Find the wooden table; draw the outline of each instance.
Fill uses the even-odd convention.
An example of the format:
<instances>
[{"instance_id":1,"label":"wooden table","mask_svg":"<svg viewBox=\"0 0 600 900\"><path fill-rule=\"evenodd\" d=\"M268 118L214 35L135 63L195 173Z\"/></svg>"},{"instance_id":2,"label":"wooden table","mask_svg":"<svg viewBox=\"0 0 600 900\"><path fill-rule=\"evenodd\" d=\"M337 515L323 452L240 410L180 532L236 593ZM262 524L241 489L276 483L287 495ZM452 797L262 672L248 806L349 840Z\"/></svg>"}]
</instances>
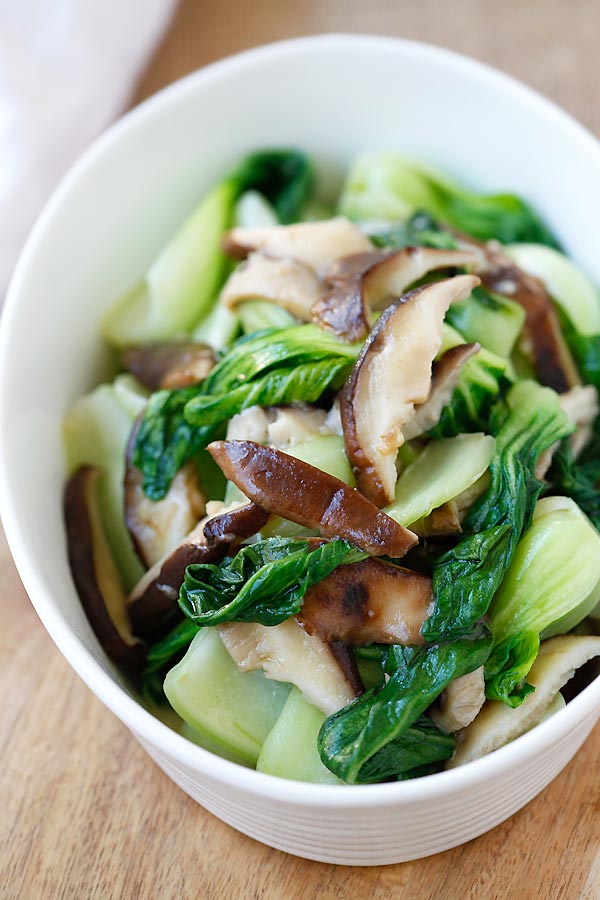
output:
<instances>
[{"instance_id":1,"label":"wooden table","mask_svg":"<svg viewBox=\"0 0 600 900\"><path fill-rule=\"evenodd\" d=\"M320 898L394 898L460 900L499 900L521 898L597 900L600 896L600 728L596 730L574 761L539 798L502 826L467 845L426 860L378 869L350 869L303 861L265 847L233 831L197 806L158 770L122 726L82 684L51 643L28 602L0 532L0 698L0 897L18 900L45 898L206 898L210 900ZM600 73L600 56L597 52L600 11L592 0L551 0L490 2L462 0L444 4L429 0L408 4L396 0L296 2L254 0L244 8L233 0L211 3L189 0L180 7L172 29L140 83L136 101L203 63L247 46L287 36L331 30L379 32L414 37L453 47L494 63L544 90L600 133L600 110L595 102Z\"/></svg>"}]
</instances>

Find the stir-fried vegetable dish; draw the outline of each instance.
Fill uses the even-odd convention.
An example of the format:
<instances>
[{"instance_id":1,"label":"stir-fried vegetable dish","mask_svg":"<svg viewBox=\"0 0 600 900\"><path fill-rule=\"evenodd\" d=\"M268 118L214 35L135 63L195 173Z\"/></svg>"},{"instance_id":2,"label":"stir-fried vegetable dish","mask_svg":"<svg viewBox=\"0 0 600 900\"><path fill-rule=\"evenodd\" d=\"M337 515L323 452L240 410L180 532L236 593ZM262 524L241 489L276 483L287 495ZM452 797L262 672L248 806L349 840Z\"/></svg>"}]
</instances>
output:
<instances>
[{"instance_id":1,"label":"stir-fried vegetable dish","mask_svg":"<svg viewBox=\"0 0 600 900\"><path fill-rule=\"evenodd\" d=\"M303 152L277 150L252 153L209 191L126 294L110 307L102 322L103 337L116 355L119 375L78 400L65 419L68 478L64 505L70 566L89 623L104 650L149 705L170 704L187 739L236 762L287 778L339 785L409 779L467 763L520 736L563 706L592 676L600 651L600 295L585 273L563 254L552 232L524 200L511 194L481 195L392 153L367 154L354 162L333 205Z\"/></svg>"}]
</instances>

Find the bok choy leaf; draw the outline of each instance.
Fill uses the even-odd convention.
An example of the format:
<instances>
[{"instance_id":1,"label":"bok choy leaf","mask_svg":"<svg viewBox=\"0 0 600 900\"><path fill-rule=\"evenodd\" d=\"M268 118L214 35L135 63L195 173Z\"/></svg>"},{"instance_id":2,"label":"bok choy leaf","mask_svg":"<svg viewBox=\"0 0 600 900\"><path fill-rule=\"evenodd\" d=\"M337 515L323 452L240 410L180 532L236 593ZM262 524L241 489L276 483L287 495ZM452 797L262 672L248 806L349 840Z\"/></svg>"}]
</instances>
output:
<instances>
[{"instance_id":1,"label":"bok choy leaf","mask_svg":"<svg viewBox=\"0 0 600 900\"><path fill-rule=\"evenodd\" d=\"M540 453L573 431L574 426L560 408L556 393L533 382L522 381L513 386L506 396L507 412L503 423L496 431L496 453L490 465L490 486L470 510L463 524L467 536L454 547L435 561L433 571L434 610L431 617L423 624L422 633L426 640L452 639L470 632L475 622L485 614L512 558L519 538L530 524L534 506L544 483L534 476L535 464Z\"/></svg>"},{"instance_id":2,"label":"bok choy leaf","mask_svg":"<svg viewBox=\"0 0 600 900\"><path fill-rule=\"evenodd\" d=\"M490 431L490 415L495 403L509 384L506 372L507 361L482 347L477 353L466 362L461 371L450 402L443 408L439 423L428 433L435 438L453 437L466 432ZM442 352L464 342L463 338L454 328L444 323Z\"/></svg>"},{"instance_id":3,"label":"bok choy leaf","mask_svg":"<svg viewBox=\"0 0 600 900\"><path fill-rule=\"evenodd\" d=\"M234 414L254 404L265 406L296 402L315 402L329 386L339 387L357 355L359 347L341 341L314 325L301 325L283 329L274 329L240 338L223 357L203 383L171 391L159 391L151 396L145 409L138 430L132 460L144 475L143 487L147 496L155 501L164 497L174 476L182 465L215 438L221 425Z\"/></svg>"},{"instance_id":4,"label":"bok choy leaf","mask_svg":"<svg viewBox=\"0 0 600 900\"><path fill-rule=\"evenodd\" d=\"M525 680L538 654L540 643L538 631L519 631L503 640L495 646L485 664L486 694L488 699L500 701L513 708L519 706L528 694L535 690Z\"/></svg>"},{"instance_id":5,"label":"bok choy leaf","mask_svg":"<svg viewBox=\"0 0 600 900\"><path fill-rule=\"evenodd\" d=\"M281 223L285 224L299 219L312 185L312 167L306 155L294 150L273 150L248 155L233 172L210 191L160 251L148 268L143 278L110 309L103 322L103 334L109 342L118 347L167 339L190 331L210 312L227 272L228 261L221 248L222 235L231 226L236 201L247 190L256 190L263 194L275 210Z\"/></svg>"},{"instance_id":6,"label":"bok choy leaf","mask_svg":"<svg viewBox=\"0 0 600 900\"><path fill-rule=\"evenodd\" d=\"M587 462L574 461L572 449L568 440L563 440L553 456L552 464L548 477L553 487L558 493L572 498L589 518L597 529L600 530L600 466L597 461Z\"/></svg>"},{"instance_id":7,"label":"bok choy leaf","mask_svg":"<svg viewBox=\"0 0 600 900\"><path fill-rule=\"evenodd\" d=\"M531 526L518 543L514 555L490 608L490 622L495 638L495 647L486 667L486 689L489 698L501 700L513 707L518 706L530 690L524 680L536 657L542 631L545 636L570 630L578 624L598 602L598 586L600 582L600 536L573 500L562 497L547 497L537 503Z\"/></svg>"},{"instance_id":8,"label":"bok choy leaf","mask_svg":"<svg viewBox=\"0 0 600 900\"><path fill-rule=\"evenodd\" d=\"M146 658L146 664L142 676L142 694L148 702L161 702L164 697L163 686L164 677L166 673L174 664L191 643L200 628L192 622L186 618L181 621L163 638L150 646Z\"/></svg>"},{"instance_id":9,"label":"bok choy leaf","mask_svg":"<svg viewBox=\"0 0 600 900\"><path fill-rule=\"evenodd\" d=\"M217 426L243 410L255 405L264 406L283 405L301 401L307 403L316 402L324 391L330 386L339 387L349 369L347 360L339 359L333 362L329 360L276 369L253 381L220 395L201 395L190 400L185 407L185 417L188 423L195 425L202 431L211 426Z\"/></svg>"},{"instance_id":10,"label":"bok choy leaf","mask_svg":"<svg viewBox=\"0 0 600 900\"><path fill-rule=\"evenodd\" d=\"M482 241L493 239L506 243L525 241L556 247L557 243L550 231L526 202L512 194L483 195L468 190L438 173L391 153L380 152L367 154L358 158L351 167L339 204L341 214L357 220L404 220L417 210L424 210L441 221Z\"/></svg>"},{"instance_id":11,"label":"bok choy leaf","mask_svg":"<svg viewBox=\"0 0 600 900\"><path fill-rule=\"evenodd\" d=\"M196 625L211 626L230 621L257 622L266 625L276 625L299 613L305 593L313 585L327 577L339 564L357 561L367 555L343 541L337 540L325 543L313 549L307 540L273 537L242 548L234 558L226 558L221 564L199 564L188 566L179 599L180 606L186 616Z\"/></svg>"},{"instance_id":12,"label":"bok choy leaf","mask_svg":"<svg viewBox=\"0 0 600 900\"><path fill-rule=\"evenodd\" d=\"M351 783L374 781L390 775L399 775L408 769L434 761L433 755L426 759L427 750L434 750L431 744L427 749L421 744L422 760L410 764L405 755L408 728L415 725L425 711L450 682L484 664L490 652L493 639L490 629L483 623L478 623L470 634L449 642L416 647L390 646L384 666L389 677L385 686L372 689L326 720L319 734L319 750L323 763L342 780ZM435 744L441 760L451 755L451 747L438 739Z\"/></svg>"}]
</instances>

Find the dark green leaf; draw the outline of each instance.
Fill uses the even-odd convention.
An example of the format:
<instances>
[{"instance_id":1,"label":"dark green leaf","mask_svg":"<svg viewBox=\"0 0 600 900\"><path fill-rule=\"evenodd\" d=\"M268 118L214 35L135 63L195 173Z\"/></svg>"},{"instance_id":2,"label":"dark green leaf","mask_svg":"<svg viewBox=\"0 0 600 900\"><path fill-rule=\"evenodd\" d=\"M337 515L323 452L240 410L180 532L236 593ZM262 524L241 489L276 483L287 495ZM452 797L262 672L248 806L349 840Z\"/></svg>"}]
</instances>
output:
<instances>
[{"instance_id":1,"label":"dark green leaf","mask_svg":"<svg viewBox=\"0 0 600 900\"><path fill-rule=\"evenodd\" d=\"M402 223L395 224L384 230L372 233L368 236L377 247L385 248L400 249L409 246L427 246L442 249L457 249L457 241L451 233L441 227L428 213L420 211L413 214L409 219Z\"/></svg>"},{"instance_id":2,"label":"dark green leaf","mask_svg":"<svg viewBox=\"0 0 600 900\"><path fill-rule=\"evenodd\" d=\"M164 497L174 476L184 463L195 455L217 436L220 425L234 414L254 404L271 405L295 402L315 402L329 385L337 387L358 354L359 346L348 344L311 324L279 329L270 329L241 338L223 357L204 382L172 391L159 391L151 396L145 408L135 443L133 462L144 474L143 488L147 496L156 501Z\"/></svg>"},{"instance_id":3,"label":"dark green leaf","mask_svg":"<svg viewBox=\"0 0 600 900\"><path fill-rule=\"evenodd\" d=\"M486 693L487 697L492 700L498 700L513 708L517 708L534 688L526 682L525 678L537 656L540 644L539 634L535 632L519 632L508 637L495 647L485 665Z\"/></svg>"},{"instance_id":4,"label":"dark green leaf","mask_svg":"<svg viewBox=\"0 0 600 900\"><path fill-rule=\"evenodd\" d=\"M456 192L444 191L442 186L444 210L444 219L457 229L465 232L482 241L493 239L505 244L518 242L539 243L554 247L559 246L554 236L538 216L526 202L513 194L480 195L466 191Z\"/></svg>"},{"instance_id":5,"label":"dark green leaf","mask_svg":"<svg viewBox=\"0 0 600 900\"><path fill-rule=\"evenodd\" d=\"M248 190L255 190L261 193L269 202L275 211L280 223L289 224L299 220L313 185L314 177L313 169L309 159L304 153L296 150L265 150L247 155L232 176L237 185L238 195Z\"/></svg>"},{"instance_id":6,"label":"dark green leaf","mask_svg":"<svg viewBox=\"0 0 600 900\"><path fill-rule=\"evenodd\" d=\"M141 470L144 476L143 487L145 493L151 500L159 500L164 497L174 476L186 461L213 439L217 430L213 427L202 429L192 426L184 419L184 410L187 403L201 388L195 385L171 391L161 390L151 395L145 408L137 434L132 459L135 466Z\"/></svg>"},{"instance_id":7,"label":"dark green leaf","mask_svg":"<svg viewBox=\"0 0 600 900\"><path fill-rule=\"evenodd\" d=\"M598 530L600 530L600 463L597 459L579 463L573 459L572 449L568 440L563 440L553 456L552 465L547 478L551 482L554 491L558 494L571 497L586 514Z\"/></svg>"},{"instance_id":8,"label":"dark green leaf","mask_svg":"<svg viewBox=\"0 0 600 900\"><path fill-rule=\"evenodd\" d=\"M212 428L217 426L243 410L255 405L264 406L273 406L300 402L315 403L329 386L338 387L351 367L351 362L342 359L333 362L329 360L301 365L294 368L280 368L222 395L201 395L191 400L185 408L185 419L191 425L208 434Z\"/></svg>"},{"instance_id":9,"label":"dark green leaf","mask_svg":"<svg viewBox=\"0 0 600 900\"><path fill-rule=\"evenodd\" d=\"M423 624L422 633L427 641L454 638L470 632L474 623L485 614L511 560L520 536L529 526L535 503L544 484L534 476L535 464L540 453L573 431L573 425L558 405L557 394L533 382L519 382L508 392L505 417L502 424L496 423L496 453L490 465L490 486L470 510L462 526L467 535L451 550L439 557L434 564L433 575L434 610L431 617Z\"/></svg>"},{"instance_id":10,"label":"dark green leaf","mask_svg":"<svg viewBox=\"0 0 600 900\"><path fill-rule=\"evenodd\" d=\"M459 434L491 430L490 416L499 395L505 390L509 383L505 376L506 363L497 356L483 349L467 361L461 371L450 402L443 409L438 424L429 432L431 436L436 438L453 437Z\"/></svg>"},{"instance_id":11,"label":"dark green leaf","mask_svg":"<svg viewBox=\"0 0 600 900\"><path fill-rule=\"evenodd\" d=\"M413 647L391 646L385 666L390 678L384 687L372 689L326 720L320 731L318 741L321 759L328 768L344 781L355 783L373 779L375 773L401 774L402 769L391 772L390 757L387 752L381 757L381 766L374 758L391 742L400 739L447 686L451 681L474 670L484 664L491 650L493 637L487 625L478 622L471 634L448 643ZM423 764L415 761L409 768Z\"/></svg>"},{"instance_id":12,"label":"dark green leaf","mask_svg":"<svg viewBox=\"0 0 600 900\"><path fill-rule=\"evenodd\" d=\"M184 614L197 625L210 626L229 621L244 621L275 625L299 613L303 598L308 588L327 577L338 565L363 559L365 554L340 540L325 543L313 550L307 540L273 537L242 548L234 558L226 558L220 565L204 564L191 565L187 568L179 602Z\"/></svg>"},{"instance_id":13,"label":"dark green leaf","mask_svg":"<svg viewBox=\"0 0 600 900\"><path fill-rule=\"evenodd\" d=\"M426 717L422 716L396 739L390 741L386 744L364 763L360 771L360 783L376 783L391 777L405 777L410 773L420 772L425 768L450 758L453 754L455 746L455 739L453 735L446 734L439 729Z\"/></svg>"},{"instance_id":14,"label":"dark green leaf","mask_svg":"<svg viewBox=\"0 0 600 900\"><path fill-rule=\"evenodd\" d=\"M276 368L342 358L351 362L355 360L360 349L360 344L349 344L313 324L291 326L283 329L272 328L249 334L239 339L217 364L203 384L203 392L212 395L224 394Z\"/></svg>"},{"instance_id":15,"label":"dark green leaf","mask_svg":"<svg viewBox=\"0 0 600 900\"><path fill-rule=\"evenodd\" d=\"M183 619L164 638L150 646L147 654L145 667L142 676L142 694L148 702L162 702L164 695L162 687L166 672L178 661L182 654L191 643L198 630L198 626L188 619Z\"/></svg>"},{"instance_id":16,"label":"dark green leaf","mask_svg":"<svg viewBox=\"0 0 600 900\"><path fill-rule=\"evenodd\" d=\"M404 781L439 773L443 768L443 760L425 765L419 766L402 773L397 776L397 781Z\"/></svg>"}]
</instances>

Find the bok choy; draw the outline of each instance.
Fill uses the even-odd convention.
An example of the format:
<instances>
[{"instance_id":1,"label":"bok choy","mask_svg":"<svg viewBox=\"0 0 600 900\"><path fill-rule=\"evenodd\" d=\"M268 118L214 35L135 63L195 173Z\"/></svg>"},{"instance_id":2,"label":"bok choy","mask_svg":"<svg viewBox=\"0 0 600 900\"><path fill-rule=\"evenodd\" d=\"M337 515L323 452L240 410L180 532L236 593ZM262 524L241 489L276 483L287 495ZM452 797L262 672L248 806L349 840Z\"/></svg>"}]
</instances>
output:
<instances>
[{"instance_id":1,"label":"bok choy","mask_svg":"<svg viewBox=\"0 0 600 900\"><path fill-rule=\"evenodd\" d=\"M64 502L69 560L84 611L103 649L149 706L169 702L183 737L234 762L278 776L324 784L363 784L423 777L491 751L539 722L569 675L562 645L578 666L598 653L600 609L600 301L597 287L557 247L551 231L524 199L509 193L478 194L427 167L389 152L366 154L351 166L334 215L313 194L313 164L301 151L276 149L251 153L214 185L104 321L104 335L125 370L77 401L64 422L69 480Z\"/></svg>"}]
</instances>

